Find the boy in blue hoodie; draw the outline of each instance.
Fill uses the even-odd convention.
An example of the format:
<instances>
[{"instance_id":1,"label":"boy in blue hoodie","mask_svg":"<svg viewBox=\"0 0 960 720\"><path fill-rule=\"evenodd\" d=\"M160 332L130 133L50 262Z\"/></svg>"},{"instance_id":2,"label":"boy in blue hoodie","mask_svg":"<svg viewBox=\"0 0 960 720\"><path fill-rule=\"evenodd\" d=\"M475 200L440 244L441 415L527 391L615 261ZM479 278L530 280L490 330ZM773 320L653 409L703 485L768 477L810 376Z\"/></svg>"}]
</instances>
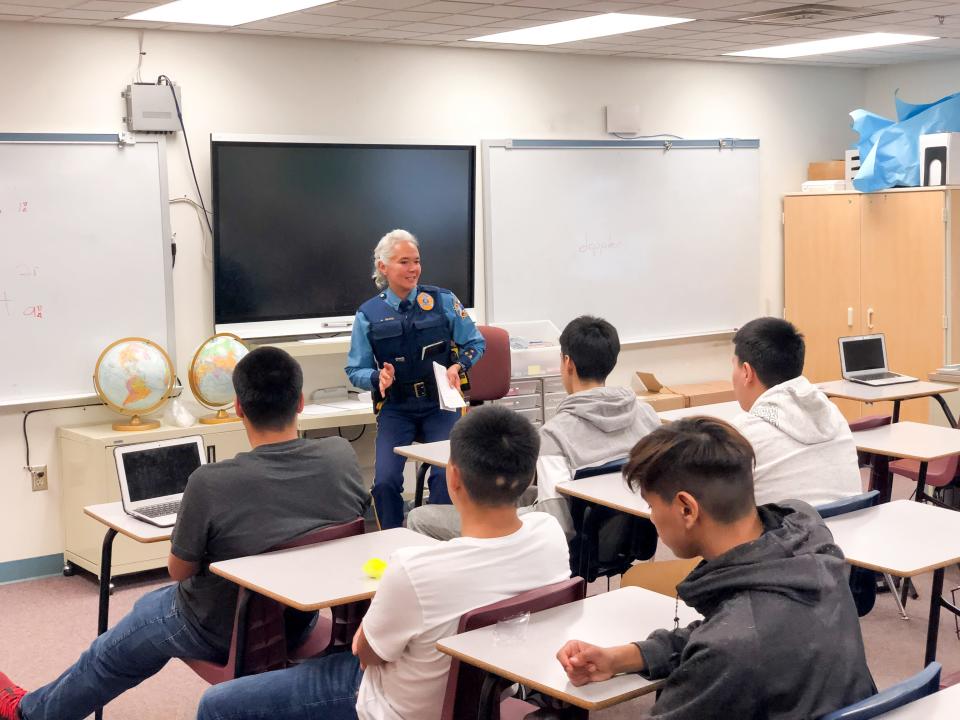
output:
<instances>
[{"instance_id":1,"label":"boy in blue hoodie","mask_svg":"<svg viewBox=\"0 0 960 720\"><path fill-rule=\"evenodd\" d=\"M646 639L605 649L572 639L556 655L575 686L603 680L623 672L638 672L651 679L667 679L651 715L664 720L737 718L743 720L816 718L874 694L876 689L866 663L859 623L846 577L844 556L814 509L800 500L758 507L754 504L753 477L754 453L748 441L726 422L701 417L675 422L648 435L633 448L624 476L649 504L660 537L680 558L705 558L677 587L678 598L705 617L683 628L656 631Z\"/></svg>"}]
</instances>

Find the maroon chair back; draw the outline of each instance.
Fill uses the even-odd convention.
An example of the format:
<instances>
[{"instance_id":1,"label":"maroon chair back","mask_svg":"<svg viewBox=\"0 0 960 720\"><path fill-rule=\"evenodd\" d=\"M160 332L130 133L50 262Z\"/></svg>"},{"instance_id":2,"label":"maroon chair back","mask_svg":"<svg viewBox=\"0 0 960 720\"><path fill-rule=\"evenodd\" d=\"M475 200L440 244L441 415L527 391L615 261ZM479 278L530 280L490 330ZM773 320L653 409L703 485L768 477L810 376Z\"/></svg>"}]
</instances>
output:
<instances>
[{"instance_id":1,"label":"maroon chair back","mask_svg":"<svg viewBox=\"0 0 960 720\"><path fill-rule=\"evenodd\" d=\"M200 660L184 659L187 665L210 684L216 684L236 678L284 668L288 665L286 626L284 616L285 606L275 600L239 587L235 618L228 659L225 665ZM363 517L356 520L315 530L285 543L273 547L270 551L290 549L364 533Z\"/></svg>"},{"instance_id":2,"label":"maroon chair back","mask_svg":"<svg viewBox=\"0 0 960 720\"><path fill-rule=\"evenodd\" d=\"M525 612L537 612L583 599L586 592L586 583L582 578L573 577L554 584L532 590L508 599L473 610L461 616L457 634L491 625L503 619ZM476 720L485 672L453 658L449 672L441 720ZM492 720L499 720L499 710L497 706Z\"/></svg>"},{"instance_id":3,"label":"maroon chair back","mask_svg":"<svg viewBox=\"0 0 960 720\"><path fill-rule=\"evenodd\" d=\"M890 424L892 419L890 415L869 415L849 422L849 426L852 432L855 432L872 429ZM873 459L873 454L859 451L857 454L859 467L865 467L871 464Z\"/></svg>"},{"instance_id":4,"label":"maroon chair back","mask_svg":"<svg viewBox=\"0 0 960 720\"><path fill-rule=\"evenodd\" d=\"M484 338L486 345L482 358L468 372L470 384L469 398L472 404L503 398L510 390L511 365L509 335L504 329L481 324L478 329Z\"/></svg>"}]
</instances>

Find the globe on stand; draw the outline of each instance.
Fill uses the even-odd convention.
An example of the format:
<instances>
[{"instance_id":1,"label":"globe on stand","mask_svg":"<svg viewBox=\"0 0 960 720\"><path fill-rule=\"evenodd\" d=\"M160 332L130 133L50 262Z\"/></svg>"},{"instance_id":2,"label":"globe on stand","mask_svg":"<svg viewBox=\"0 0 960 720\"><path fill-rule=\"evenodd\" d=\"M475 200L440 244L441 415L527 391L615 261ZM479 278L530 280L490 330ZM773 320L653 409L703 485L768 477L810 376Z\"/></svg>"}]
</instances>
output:
<instances>
[{"instance_id":1,"label":"globe on stand","mask_svg":"<svg viewBox=\"0 0 960 720\"><path fill-rule=\"evenodd\" d=\"M114 430L123 431L150 430L160 426L159 421L144 421L142 416L159 409L167 399L174 386L175 374L172 362L164 349L148 339L136 337L127 337L113 342L102 351L96 363L93 378L96 391L101 400L110 408L122 414L131 416L130 421L117 421L112 426Z\"/></svg>"},{"instance_id":2,"label":"globe on stand","mask_svg":"<svg viewBox=\"0 0 960 720\"><path fill-rule=\"evenodd\" d=\"M238 336L228 333L219 333L205 340L198 348L191 363L188 375L191 389L196 399L206 407L217 410L216 414L199 418L201 423L210 424L239 421L238 417L228 414L226 407L235 401L235 393L232 381L232 374L237 364L249 351Z\"/></svg>"}]
</instances>

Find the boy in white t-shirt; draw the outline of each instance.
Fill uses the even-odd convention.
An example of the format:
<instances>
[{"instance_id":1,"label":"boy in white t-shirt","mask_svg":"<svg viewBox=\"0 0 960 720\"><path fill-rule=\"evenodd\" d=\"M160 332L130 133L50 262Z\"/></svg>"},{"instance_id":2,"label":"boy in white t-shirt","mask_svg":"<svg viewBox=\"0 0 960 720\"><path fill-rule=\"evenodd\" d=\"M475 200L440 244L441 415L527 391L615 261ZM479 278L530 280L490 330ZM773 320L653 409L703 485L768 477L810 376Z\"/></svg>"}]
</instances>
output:
<instances>
[{"instance_id":1,"label":"boy in white t-shirt","mask_svg":"<svg viewBox=\"0 0 960 720\"><path fill-rule=\"evenodd\" d=\"M318 718L326 720L437 720L441 713L450 659L435 648L436 641L455 634L460 617L466 612L570 577L567 541L555 517L540 512L517 517L516 501L532 480L540 443L533 426L523 416L493 405L473 410L453 427L447 477L448 491L462 519L462 537L434 546L401 549L393 553L373 601L353 642L353 655L342 653L310 661L297 667L239 679L210 688L201 699L197 720L270 718L275 720Z\"/></svg>"}]
</instances>

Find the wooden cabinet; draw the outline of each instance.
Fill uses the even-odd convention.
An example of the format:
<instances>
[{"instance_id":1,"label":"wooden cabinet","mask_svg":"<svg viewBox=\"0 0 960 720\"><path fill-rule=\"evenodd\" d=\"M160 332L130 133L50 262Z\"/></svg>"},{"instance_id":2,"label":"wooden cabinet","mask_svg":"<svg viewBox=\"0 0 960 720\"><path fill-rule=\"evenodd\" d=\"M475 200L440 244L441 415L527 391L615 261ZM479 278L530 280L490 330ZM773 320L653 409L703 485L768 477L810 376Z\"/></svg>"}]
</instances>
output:
<instances>
[{"instance_id":1,"label":"wooden cabinet","mask_svg":"<svg viewBox=\"0 0 960 720\"><path fill-rule=\"evenodd\" d=\"M99 575L102 542L106 527L84 514L82 510L85 505L120 501L119 484L113 450L118 445L202 434L209 459L224 460L250 448L243 426L239 423L198 426L187 428L164 426L155 430L136 432L115 432L109 424L63 427L58 430L62 485L61 504L64 532L64 560ZM170 547L169 542L142 544L120 535L115 539L112 560L112 575L121 575L165 566Z\"/></svg>"},{"instance_id":2,"label":"wooden cabinet","mask_svg":"<svg viewBox=\"0 0 960 720\"><path fill-rule=\"evenodd\" d=\"M813 383L840 378L838 337L884 332L891 369L921 378L950 360L956 348L947 343L953 336L950 325L957 294L948 279L955 273L947 271L957 259L958 229L952 221L951 208L960 202L960 189L914 189L867 194L793 195L784 198L784 282L785 316L805 334L807 341L806 375ZM869 406L850 401L837 401L848 419L892 411L885 403ZM916 400L903 403L901 418L924 421L929 419L929 400Z\"/></svg>"}]
</instances>

